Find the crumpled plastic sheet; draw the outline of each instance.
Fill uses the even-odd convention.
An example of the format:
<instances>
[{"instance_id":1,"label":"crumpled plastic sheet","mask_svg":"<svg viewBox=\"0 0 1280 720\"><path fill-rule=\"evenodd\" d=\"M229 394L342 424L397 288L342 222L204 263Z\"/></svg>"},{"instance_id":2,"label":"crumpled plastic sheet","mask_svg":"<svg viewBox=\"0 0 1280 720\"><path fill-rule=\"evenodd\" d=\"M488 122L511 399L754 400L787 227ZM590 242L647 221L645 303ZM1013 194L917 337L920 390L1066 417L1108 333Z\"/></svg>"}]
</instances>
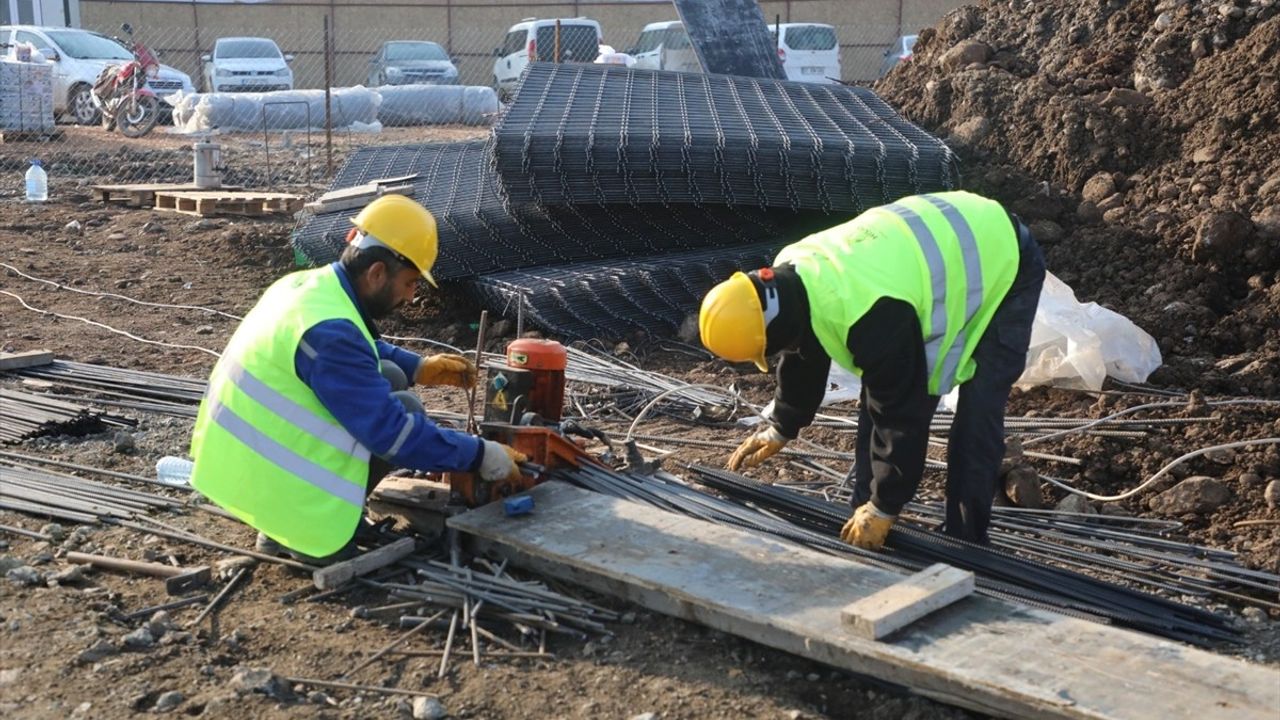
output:
<instances>
[{"instance_id":1,"label":"crumpled plastic sheet","mask_svg":"<svg viewBox=\"0 0 1280 720\"><path fill-rule=\"evenodd\" d=\"M439 124L490 125L501 107L495 89L484 86L413 85L382 86L375 89L382 101L377 115L383 126L411 126Z\"/></svg>"},{"instance_id":2,"label":"crumpled plastic sheet","mask_svg":"<svg viewBox=\"0 0 1280 720\"><path fill-rule=\"evenodd\" d=\"M325 123L325 94L323 90L293 90L261 93L228 93L180 94L172 98L174 125L178 132L193 133L214 130L261 130L264 126L270 130L288 130L324 127ZM370 125L377 123L382 96L377 92L361 86L331 90L332 127L343 128L359 124Z\"/></svg>"}]
</instances>

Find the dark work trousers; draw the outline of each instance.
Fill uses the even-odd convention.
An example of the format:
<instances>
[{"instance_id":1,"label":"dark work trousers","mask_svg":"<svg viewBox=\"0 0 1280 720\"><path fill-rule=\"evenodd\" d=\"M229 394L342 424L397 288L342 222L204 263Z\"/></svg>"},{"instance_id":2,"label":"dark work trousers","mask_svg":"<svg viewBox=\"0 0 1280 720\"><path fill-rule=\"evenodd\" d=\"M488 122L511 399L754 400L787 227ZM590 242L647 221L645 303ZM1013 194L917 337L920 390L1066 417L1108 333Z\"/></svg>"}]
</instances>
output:
<instances>
[{"instance_id":1,"label":"dark work trousers","mask_svg":"<svg viewBox=\"0 0 1280 720\"><path fill-rule=\"evenodd\" d=\"M1013 283L975 349L976 372L973 378L959 386L958 403L948 442L945 533L955 537L985 545L999 470L1005 452L1004 423L1005 409L1012 386L1024 370L1034 318L1045 276L1043 254L1029 231L1019 222L1018 235L1020 262ZM872 422L864 393L860 406L855 456L853 503L855 507L870 499L872 479L870 448Z\"/></svg>"},{"instance_id":2,"label":"dark work trousers","mask_svg":"<svg viewBox=\"0 0 1280 720\"><path fill-rule=\"evenodd\" d=\"M408 390L408 381L402 370L390 360L381 360L381 371L384 377L391 383L392 389L391 396L401 402L406 412L425 414L425 409L421 401L416 394ZM370 495L383 478L396 468L393 464L375 454L370 460L370 469L365 491L366 498Z\"/></svg>"}]
</instances>

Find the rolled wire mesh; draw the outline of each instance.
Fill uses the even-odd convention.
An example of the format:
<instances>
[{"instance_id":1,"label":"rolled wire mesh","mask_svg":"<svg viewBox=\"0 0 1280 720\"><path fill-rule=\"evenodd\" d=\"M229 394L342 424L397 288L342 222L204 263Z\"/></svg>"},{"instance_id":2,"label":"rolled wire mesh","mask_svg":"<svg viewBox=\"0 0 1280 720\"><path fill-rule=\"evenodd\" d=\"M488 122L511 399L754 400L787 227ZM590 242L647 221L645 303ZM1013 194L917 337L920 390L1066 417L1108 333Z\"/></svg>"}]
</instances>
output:
<instances>
[{"instance_id":1,"label":"rolled wire mesh","mask_svg":"<svg viewBox=\"0 0 1280 720\"><path fill-rule=\"evenodd\" d=\"M472 280L471 287L481 302L511 318L521 313L532 325L573 338L618 337L638 332L665 336L679 329L689 315L696 311L704 293L735 271L770 265L781 245L775 242L671 254L650 258L578 263L564 266L531 268L487 275Z\"/></svg>"},{"instance_id":2,"label":"rolled wire mesh","mask_svg":"<svg viewBox=\"0 0 1280 720\"><path fill-rule=\"evenodd\" d=\"M439 280L464 279L491 272L580 261L655 255L667 252L769 241L792 241L820 228L843 221L848 215L782 209L736 208L669 204L636 209L624 206L591 205L543 207L533 203L509 201L499 191L484 141L367 148L354 151L331 185L336 190L384 178L413 176L414 197L436 216L440 244L439 257L433 273ZM358 208L306 218L293 235L294 248L314 264L337 259Z\"/></svg>"},{"instance_id":3,"label":"rolled wire mesh","mask_svg":"<svg viewBox=\"0 0 1280 720\"><path fill-rule=\"evenodd\" d=\"M849 86L619 68L614 66L535 63L528 68L513 103L494 128L493 161L502 189L513 202L537 202L544 205L682 203L854 213L913 194L953 189L958 183L956 159L943 142L901 118L871 91Z\"/></svg>"}]
</instances>

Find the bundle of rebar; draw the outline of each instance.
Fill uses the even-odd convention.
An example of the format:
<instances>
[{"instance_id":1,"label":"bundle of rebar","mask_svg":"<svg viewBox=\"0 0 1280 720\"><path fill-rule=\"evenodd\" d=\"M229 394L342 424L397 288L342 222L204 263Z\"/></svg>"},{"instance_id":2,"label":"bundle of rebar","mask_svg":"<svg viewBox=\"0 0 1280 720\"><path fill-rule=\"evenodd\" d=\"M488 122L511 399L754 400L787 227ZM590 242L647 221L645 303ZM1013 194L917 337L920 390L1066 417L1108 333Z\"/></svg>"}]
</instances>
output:
<instances>
[{"instance_id":1,"label":"bundle of rebar","mask_svg":"<svg viewBox=\"0 0 1280 720\"><path fill-rule=\"evenodd\" d=\"M13 371L20 376L38 379L51 383L61 389L76 392L80 401L99 405L152 412L180 417L194 417L207 385L205 380L153 372L60 360L56 360L50 364Z\"/></svg>"},{"instance_id":2,"label":"bundle of rebar","mask_svg":"<svg viewBox=\"0 0 1280 720\"><path fill-rule=\"evenodd\" d=\"M0 388L0 442L11 443L46 435L84 435L102 432L108 427L127 427L135 424L132 420L107 414L82 404L46 394L35 394Z\"/></svg>"},{"instance_id":3,"label":"bundle of rebar","mask_svg":"<svg viewBox=\"0 0 1280 720\"><path fill-rule=\"evenodd\" d=\"M65 521L92 524L108 519L123 520L139 519L152 510L177 508L183 505L181 501L154 494L90 480L49 469L40 459L6 453L0 459L0 508Z\"/></svg>"},{"instance_id":4,"label":"bundle of rebar","mask_svg":"<svg viewBox=\"0 0 1280 720\"><path fill-rule=\"evenodd\" d=\"M505 308L523 305L514 312L504 309L504 315L522 314L529 322L543 328L552 328L568 338L620 338L636 332L665 336L678 330L709 289L736 271L770 265L780 246L775 242L744 246L687 252L630 260L590 262L496 273L475 279L471 287L486 307Z\"/></svg>"},{"instance_id":5,"label":"bundle of rebar","mask_svg":"<svg viewBox=\"0 0 1280 720\"><path fill-rule=\"evenodd\" d=\"M512 200L554 206L569 204L620 204L639 208L649 203L820 210L826 212L856 213L912 194L952 189L958 185L956 158L943 142L905 120L870 90L839 85L729 76L628 69L607 65L562 65L535 63L528 67L513 102L493 129L493 161L503 189Z\"/></svg>"},{"instance_id":6,"label":"bundle of rebar","mask_svg":"<svg viewBox=\"0 0 1280 720\"><path fill-rule=\"evenodd\" d=\"M827 552L857 557L860 562L914 572L939 561L974 571L980 591L1085 618L1112 623L1179 640L1201 644L1235 640L1238 634L1224 618L1215 614L1089 576L1015 556L1000 549L973 545L900 522L890 534L889 552L875 553L848 546L836 539L849 514L848 507L819 500L775 486L762 485L740 475L707 467L689 466L698 481L726 494L724 499L697 490L663 470L647 475L587 467L556 471L555 477L596 491L713 522L724 523L769 534Z\"/></svg>"},{"instance_id":7,"label":"bundle of rebar","mask_svg":"<svg viewBox=\"0 0 1280 720\"><path fill-rule=\"evenodd\" d=\"M528 202L512 202L499 191L486 142L360 148L352 154L332 184L334 189L360 185L395 175L413 175L414 199L431 211L437 222L439 254L432 272L441 281L466 279L485 274L538 266L650 255L710 247L733 246L765 241L786 242L840 221L846 216L807 211L743 209L670 204L637 212L629 208L604 205L572 207L544 207ZM316 265L338 259L359 208L325 213L308 218L295 231L291 240L296 250Z\"/></svg>"}]
</instances>

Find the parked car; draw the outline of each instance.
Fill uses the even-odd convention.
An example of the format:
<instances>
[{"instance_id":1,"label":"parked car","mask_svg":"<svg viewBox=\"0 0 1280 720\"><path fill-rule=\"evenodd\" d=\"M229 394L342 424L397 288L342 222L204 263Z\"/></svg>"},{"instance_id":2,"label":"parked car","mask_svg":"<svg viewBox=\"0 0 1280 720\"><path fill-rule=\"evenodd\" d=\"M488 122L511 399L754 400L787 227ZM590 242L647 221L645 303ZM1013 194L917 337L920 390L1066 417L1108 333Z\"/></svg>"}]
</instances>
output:
<instances>
[{"instance_id":1,"label":"parked car","mask_svg":"<svg viewBox=\"0 0 1280 720\"><path fill-rule=\"evenodd\" d=\"M787 80L821 83L832 83L841 80L840 51L836 29L833 25L808 23L786 23L779 25L770 25L768 30L776 36L779 58L782 62Z\"/></svg>"},{"instance_id":2,"label":"parked car","mask_svg":"<svg viewBox=\"0 0 1280 720\"><path fill-rule=\"evenodd\" d=\"M268 38L244 37L227 37L216 40L212 54L202 55L203 69L203 85L205 92L266 92L293 89L293 72L288 64L294 59L292 55L283 54L276 43Z\"/></svg>"},{"instance_id":3,"label":"parked car","mask_svg":"<svg viewBox=\"0 0 1280 720\"><path fill-rule=\"evenodd\" d=\"M636 59L635 68L662 69L662 55L664 47L670 38L675 35L685 36L685 43L687 46L687 37L681 21L664 21L647 24L642 30L634 46L625 52Z\"/></svg>"},{"instance_id":4,"label":"parked car","mask_svg":"<svg viewBox=\"0 0 1280 720\"><path fill-rule=\"evenodd\" d=\"M897 38L892 46L885 52L879 76L884 78L898 63L910 60L913 55L913 49L918 37L917 35L905 35Z\"/></svg>"},{"instance_id":5,"label":"parked car","mask_svg":"<svg viewBox=\"0 0 1280 720\"><path fill-rule=\"evenodd\" d=\"M689 37L682 24L668 28L668 32L663 41L659 55L659 68L665 70L676 72L697 73L704 71Z\"/></svg>"},{"instance_id":6,"label":"parked car","mask_svg":"<svg viewBox=\"0 0 1280 720\"><path fill-rule=\"evenodd\" d=\"M434 84L458 84L458 69L443 47L437 43L426 41L392 41L384 43L369 62L368 87L376 87L384 85Z\"/></svg>"},{"instance_id":7,"label":"parked car","mask_svg":"<svg viewBox=\"0 0 1280 720\"><path fill-rule=\"evenodd\" d=\"M99 123L100 113L91 96L92 85L106 67L131 62L134 58L133 53L118 41L99 33L71 28L19 25L15 26L0 26L0 56L6 54L10 46L17 43L30 43L54 66L54 112L65 115L74 122L85 125ZM161 98L180 92L194 92L194 87L190 76L170 66L161 64L156 77L148 79L147 86Z\"/></svg>"},{"instance_id":8,"label":"parked car","mask_svg":"<svg viewBox=\"0 0 1280 720\"><path fill-rule=\"evenodd\" d=\"M592 63L599 56L599 46L603 41L601 26L594 20L583 17L559 19L559 58L555 56L557 20L528 18L510 27L501 46L494 49L493 83L501 99L506 99L514 90L525 67L532 61Z\"/></svg>"}]
</instances>

